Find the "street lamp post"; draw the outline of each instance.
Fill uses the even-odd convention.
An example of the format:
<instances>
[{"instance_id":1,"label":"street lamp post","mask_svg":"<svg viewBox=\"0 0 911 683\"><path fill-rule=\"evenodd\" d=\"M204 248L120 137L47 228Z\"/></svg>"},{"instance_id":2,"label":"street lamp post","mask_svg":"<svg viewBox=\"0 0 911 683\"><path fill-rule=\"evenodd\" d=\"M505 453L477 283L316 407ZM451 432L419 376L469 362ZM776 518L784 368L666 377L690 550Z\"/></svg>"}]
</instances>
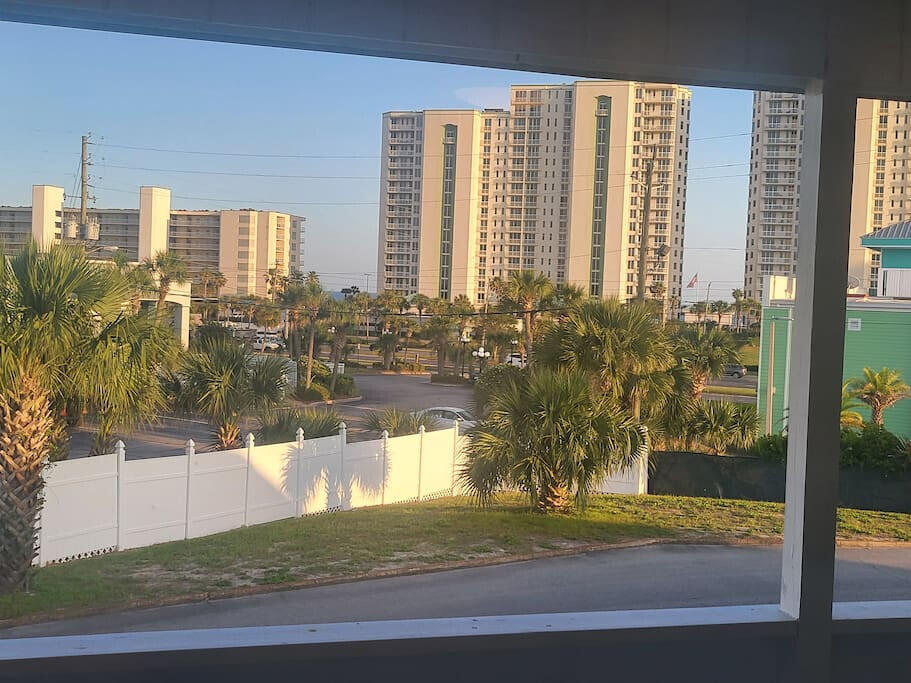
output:
<instances>
[{"instance_id":1,"label":"street lamp post","mask_svg":"<svg viewBox=\"0 0 911 683\"><path fill-rule=\"evenodd\" d=\"M491 357L491 353L482 346L476 350L472 352L472 356L479 359L479 373L483 372L486 365L486 361Z\"/></svg>"},{"instance_id":2,"label":"street lamp post","mask_svg":"<svg viewBox=\"0 0 911 683\"><path fill-rule=\"evenodd\" d=\"M465 348L470 340L470 331L466 328L462 333L460 338L461 350L461 360L460 377L464 377L465 363Z\"/></svg>"}]
</instances>

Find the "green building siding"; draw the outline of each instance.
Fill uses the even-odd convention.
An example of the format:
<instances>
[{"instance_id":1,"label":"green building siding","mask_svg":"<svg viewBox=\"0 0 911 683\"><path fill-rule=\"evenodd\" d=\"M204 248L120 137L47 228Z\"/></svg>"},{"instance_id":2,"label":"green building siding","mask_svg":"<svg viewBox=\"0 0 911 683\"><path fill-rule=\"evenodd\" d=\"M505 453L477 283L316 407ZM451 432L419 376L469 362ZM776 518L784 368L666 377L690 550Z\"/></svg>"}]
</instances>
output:
<instances>
[{"instance_id":1,"label":"green building siding","mask_svg":"<svg viewBox=\"0 0 911 683\"><path fill-rule=\"evenodd\" d=\"M887 268L911 268L911 249L883 249L881 257L881 266Z\"/></svg>"},{"instance_id":2,"label":"green building siding","mask_svg":"<svg viewBox=\"0 0 911 683\"><path fill-rule=\"evenodd\" d=\"M858 310L848 309L847 321L860 320L860 330L846 328L843 381L862 376L863 368L870 367L877 370L887 367L898 370L906 381L911 383L911 311ZM784 424L787 390L786 375L788 364L789 339L792 328L788 321L792 316L792 308L788 306L765 307L763 311L758 388L758 405L763 432L767 427L766 411L771 329L774 324L774 356L771 369L774 376L774 391L772 401L772 432L780 432ZM911 399L906 399L885 410L885 427L898 434L911 437ZM858 409L865 419L869 419L869 410L864 406Z\"/></svg>"}]
</instances>

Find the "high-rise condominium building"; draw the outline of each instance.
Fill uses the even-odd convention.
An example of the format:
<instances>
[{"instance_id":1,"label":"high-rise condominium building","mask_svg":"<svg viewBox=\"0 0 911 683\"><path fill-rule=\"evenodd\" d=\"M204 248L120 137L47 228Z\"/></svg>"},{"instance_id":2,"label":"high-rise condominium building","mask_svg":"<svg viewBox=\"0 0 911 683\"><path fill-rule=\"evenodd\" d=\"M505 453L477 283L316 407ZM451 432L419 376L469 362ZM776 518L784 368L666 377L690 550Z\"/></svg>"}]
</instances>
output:
<instances>
[{"instance_id":1,"label":"high-rise condominium building","mask_svg":"<svg viewBox=\"0 0 911 683\"><path fill-rule=\"evenodd\" d=\"M797 230L800 206L799 187L803 138L804 96L788 93L758 92L754 94L749 198L744 283L745 294L759 301L770 275L794 276L796 272ZM861 246L860 237L889 223L911 219L911 106L903 102L858 99L855 132L855 157L851 217L851 239L849 261L849 286L853 292L876 294L879 274L879 254Z\"/></svg>"},{"instance_id":2,"label":"high-rise condominium building","mask_svg":"<svg viewBox=\"0 0 911 683\"><path fill-rule=\"evenodd\" d=\"M463 293L479 305L486 300L491 280L521 269L537 270L555 282L582 286L588 295L630 297L636 295L645 161L655 155L652 181L647 282L650 297L679 297L681 291L691 91L680 86L616 81L579 81L566 85L512 85L509 110L432 110L384 113L380 195L378 289L452 299Z\"/></svg>"},{"instance_id":3,"label":"high-rise condominium building","mask_svg":"<svg viewBox=\"0 0 911 683\"><path fill-rule=\"evenodd\" d=\"M170 209L170 189L143 186L139 192L139 209L89 209L89 220L98 226L97 246L116 248L132 261L140 261L162 250L172 251L184 259L194 282L201 271L220 271L228 281L220 293L229 294L267 296L266 273L273 268L281 275L287 275L291 269L298 269L302 258L304 218L286 213L248 209L234 210L186 210ZM34 186L32 207L0 206L0 240L10 252L16 250L30 237L41 245L62 239L67 223L79 220L79 210L65 207L63 188L50 186ZM99 249L95 255L100 258L110 257L110 253Z\"/></svg>"}]
</instances>

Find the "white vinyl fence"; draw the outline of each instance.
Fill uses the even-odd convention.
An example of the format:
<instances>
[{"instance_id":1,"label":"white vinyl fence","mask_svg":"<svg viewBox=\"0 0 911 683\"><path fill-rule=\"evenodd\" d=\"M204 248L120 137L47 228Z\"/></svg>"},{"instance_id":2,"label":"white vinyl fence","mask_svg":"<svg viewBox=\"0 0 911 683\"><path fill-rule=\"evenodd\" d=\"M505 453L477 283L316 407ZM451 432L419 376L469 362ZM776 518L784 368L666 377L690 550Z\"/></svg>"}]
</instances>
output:
<instances>
[{"instance_id":1,"label":"white vinyl fence","mask_svg":"<svg viewBox=\"0 0 911 683\"><path fill-rule=\"evenodd\" d=\"M337 436L305 440L299 430L298 441L257 447L251 434L245 448L196 454L194 442L188 441L185 455L126 461L122 442L118 442L116 453L51 464L46 474L45 503L41 516L38 563L43 565L120 550L197 537L264 522L361 507L423 500L459 493L456 476L466 438L458 434L458 427L406 436L347 444L347 432L344 423ZM645 468L606 480L599 490L614 493L645 493Z\"/></svg>"}]
</instances>

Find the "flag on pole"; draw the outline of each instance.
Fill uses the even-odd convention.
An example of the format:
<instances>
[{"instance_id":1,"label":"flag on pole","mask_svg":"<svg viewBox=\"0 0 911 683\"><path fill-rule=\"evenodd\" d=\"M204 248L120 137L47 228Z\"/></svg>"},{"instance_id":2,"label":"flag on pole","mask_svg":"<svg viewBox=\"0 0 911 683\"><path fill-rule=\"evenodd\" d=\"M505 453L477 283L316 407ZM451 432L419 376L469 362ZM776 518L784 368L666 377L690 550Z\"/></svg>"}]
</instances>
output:
<instances>
[{"instance_id":1,"label":"flag on pole","mask_svg":"<svg viewBox=\"0 0 911 683\"><path fill-rule=\"evenodd\" d=\"M698 273L696 273L691 279L687 285L687 288L694 288L698 282Z\"/></svg>"}]
</instances>

